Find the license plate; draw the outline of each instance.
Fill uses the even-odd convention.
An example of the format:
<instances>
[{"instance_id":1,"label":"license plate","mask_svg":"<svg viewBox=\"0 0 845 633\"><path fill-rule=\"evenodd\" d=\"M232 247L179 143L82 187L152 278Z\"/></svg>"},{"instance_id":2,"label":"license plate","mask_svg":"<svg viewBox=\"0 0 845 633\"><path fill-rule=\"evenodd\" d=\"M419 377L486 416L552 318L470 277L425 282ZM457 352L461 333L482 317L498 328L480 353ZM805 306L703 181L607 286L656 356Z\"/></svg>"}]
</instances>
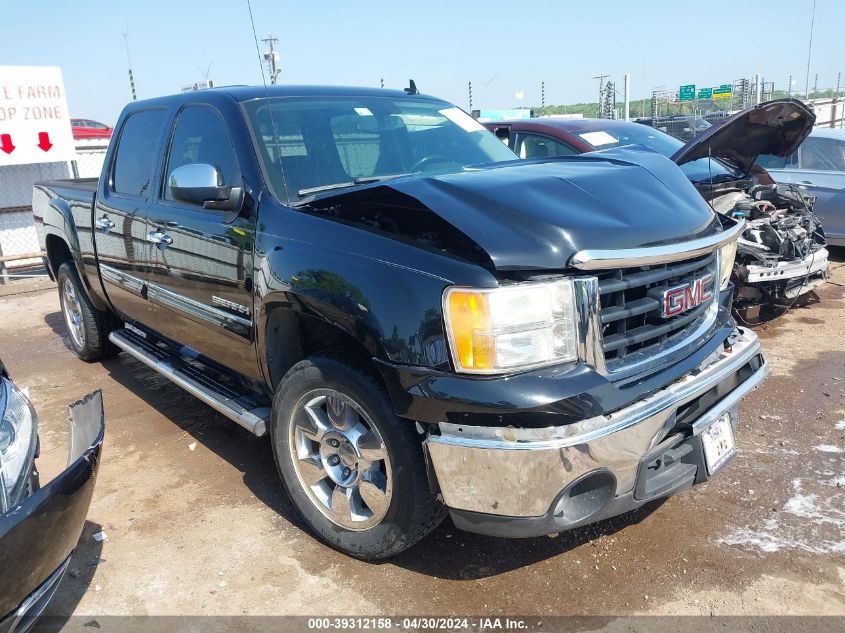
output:
<instances>
[{"instance_id":1,"label":"license plate","mask_svg":"<svg viewBox=\"0 0 845 633\"><path fill-rule=\"evenodd\" d=\"M702 439L708 473L711 475L718 471L731 457L735 451L734 436L729 413L724 413L706 429L702 433Z\"/></svg>"}]
</instances>

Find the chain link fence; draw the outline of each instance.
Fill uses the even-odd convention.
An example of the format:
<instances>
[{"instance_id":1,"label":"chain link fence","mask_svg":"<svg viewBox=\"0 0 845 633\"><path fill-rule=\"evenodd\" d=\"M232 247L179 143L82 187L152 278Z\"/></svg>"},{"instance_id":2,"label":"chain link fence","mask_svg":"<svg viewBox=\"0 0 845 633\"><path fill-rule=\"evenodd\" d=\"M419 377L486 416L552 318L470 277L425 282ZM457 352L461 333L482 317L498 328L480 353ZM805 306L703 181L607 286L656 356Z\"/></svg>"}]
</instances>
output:
<instances>
[{"instance_id":1,"label":"chain link fence","mask_svg":"<svg viewBox=\"0 0 845 633\"><path fill-rule=\"evenodd\" d=\"M15 270L41 265L42 257L31 206L33 184L38 181L81 177L99 177L108 145L98 140L95 144L77 145L74 160L67 162L43 163L23 165L0 166L0 284L16 275Z\"/></svg>"},{"instance_id":2,"label":"chain link fence","mask_svg":"<svg viewBox=\"0 0 845 633\"><path fill-rule=\"evenodd\" d=\"M82 145L77 145L74 159L71 163L71 168L73 172L73 177L78 178L99 178L108 148L108 143L97 142L97 143Z\"/></svg>"}]
</instances>

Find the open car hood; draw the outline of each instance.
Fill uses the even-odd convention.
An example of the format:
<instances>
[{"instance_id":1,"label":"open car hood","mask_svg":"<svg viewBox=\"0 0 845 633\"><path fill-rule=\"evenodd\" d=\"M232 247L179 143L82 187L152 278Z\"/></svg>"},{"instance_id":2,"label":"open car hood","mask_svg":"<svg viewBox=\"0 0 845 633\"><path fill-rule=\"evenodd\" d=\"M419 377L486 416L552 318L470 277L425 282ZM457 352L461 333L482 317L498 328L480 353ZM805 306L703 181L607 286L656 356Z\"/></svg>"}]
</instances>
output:
<instances>
[{"instance_id":1,"label":"open car hood","mask_svg":"<svg viewBox=\"0 0 845 633\"><path fill-rule=\"evenodd\" d=\"M768 154L783 157L795 151L809 134L813 127L816 117L806 105L796 99L781 99L764 103L737 113L705 130L680 149L671 157L678 165L709 156L725 160L742 170L744 176L750 175L751 169L760 154Z\"/></svg>"}]
</instances>

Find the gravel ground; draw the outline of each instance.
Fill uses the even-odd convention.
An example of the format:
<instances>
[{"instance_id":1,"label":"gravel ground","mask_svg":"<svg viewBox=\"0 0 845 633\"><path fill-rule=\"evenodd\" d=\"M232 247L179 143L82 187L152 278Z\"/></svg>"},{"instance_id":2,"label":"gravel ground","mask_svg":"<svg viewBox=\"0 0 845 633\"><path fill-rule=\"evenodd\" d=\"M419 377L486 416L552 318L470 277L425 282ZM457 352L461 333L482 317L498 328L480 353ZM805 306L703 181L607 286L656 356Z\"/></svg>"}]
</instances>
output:
<instances>
[{"instance_id":1,"label":"gravel ground","mask_svg":"<svg viewBox=\"0 0 845 633\"><path fill-rule=\"evenodd\" d=\"M47 612L55 615L300 614L602 614L818 614L845 615L845 264L845 250L834 253L832 282L820 289L821 303L796 310L758 329L773 375L743 402L738 434L739 455L719 478L632 514L551 538L511 541L459 533L447 520L431 537L397 559L374 565L350 559L320 544L306 532L279 483L268 441L252 436L126 355L98 365L81 362L70 353L55 289L26 285L0 293L0 336L3 359L18 384L27 386L40 416L44 481L61 469L66 455L65 406L95 388L103 389L107 426L101 469L87 523L70 569ZM102 529L108 537L101 543L91 537Z\"/></svg>"}]
</instances>

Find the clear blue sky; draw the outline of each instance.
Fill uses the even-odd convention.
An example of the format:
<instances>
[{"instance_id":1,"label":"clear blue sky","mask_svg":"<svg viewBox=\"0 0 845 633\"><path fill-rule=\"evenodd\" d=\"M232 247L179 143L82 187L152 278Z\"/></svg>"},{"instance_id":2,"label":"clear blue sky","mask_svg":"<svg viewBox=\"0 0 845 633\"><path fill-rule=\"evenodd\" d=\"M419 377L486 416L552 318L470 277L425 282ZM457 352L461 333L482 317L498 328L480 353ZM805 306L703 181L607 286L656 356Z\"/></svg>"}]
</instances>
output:
<instances>
[{"instance_id":1,"label":"clear blue sky","mask_svg":"<svg viewBox=\"0 0 845 633\"><path fill-rule=\"evenodd\" d=\"M597 73L611 73L621 89L623 73L632 74L632 99L660 84L674 88L680 84L717 85L759 72L785 90L790 73L801 91L804 87L812 0L736 0L624 2L620 0L530 3L513 1L464 2L432 0L416 3L384 0L322 1L252 0L259 39L271 30L280 40L282 82L376 86L382 76L387 87L404 87L411 76L423 92L441 96L467 109L467 80L473 80L474 108L540 104L540 82L545 80L547 105L595 100ZM262 82L245 0L220 2L191 0L27 0L0 0L4 34L0 41L0 64L62 66L72 114L113 123L130 96L122 31L127 30L139 99L171 93L204 77L207 70L217 84ZM819 73L819 87L834 87L838 70L845 73L845 1L818 0L810 78ZM526 94L522 103L513 94L520 90Z\"/></svg>"}]
</instances>

